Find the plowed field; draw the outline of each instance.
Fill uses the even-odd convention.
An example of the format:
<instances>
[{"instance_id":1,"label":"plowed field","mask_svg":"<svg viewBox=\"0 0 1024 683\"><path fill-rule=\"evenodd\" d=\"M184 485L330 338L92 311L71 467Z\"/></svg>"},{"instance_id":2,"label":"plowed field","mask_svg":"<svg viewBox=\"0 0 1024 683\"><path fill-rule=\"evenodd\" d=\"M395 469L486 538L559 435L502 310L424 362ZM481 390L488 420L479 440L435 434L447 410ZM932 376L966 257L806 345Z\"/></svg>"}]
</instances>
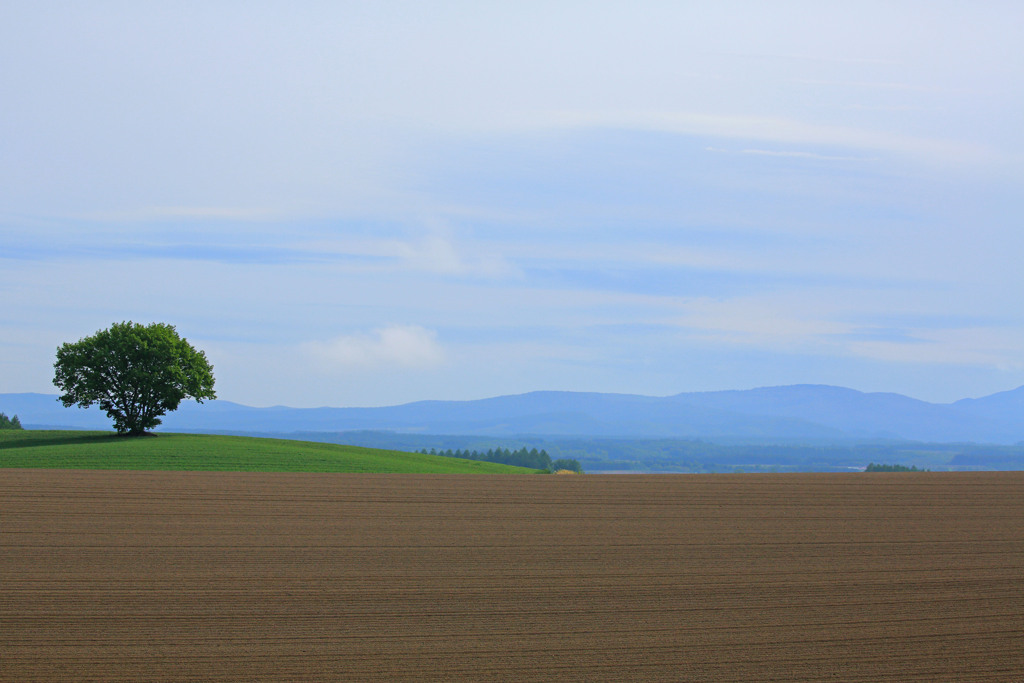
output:
<instances>
[{"instance_id":1,"label":"plowed field","mask_svg":"<svg viewBox=\"0 0 1024 683\"><path fill-rule=\"evenodd\" d=\"M6 681L115 680L294 681L384 680L1005 681L1024 681L1024 473L784 475L538 476L292 474L0 470L0 679Z\"/></svg>"}]
</instances>

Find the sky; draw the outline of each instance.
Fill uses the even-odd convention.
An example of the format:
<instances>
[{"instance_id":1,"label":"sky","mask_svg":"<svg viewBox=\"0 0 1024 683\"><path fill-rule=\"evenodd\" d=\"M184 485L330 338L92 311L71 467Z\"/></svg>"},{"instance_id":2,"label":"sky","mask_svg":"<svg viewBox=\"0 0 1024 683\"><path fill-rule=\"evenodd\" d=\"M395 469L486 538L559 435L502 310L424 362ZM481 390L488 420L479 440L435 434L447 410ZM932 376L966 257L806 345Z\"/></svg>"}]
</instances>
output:
<instances>
[{"instance_id":1,"label":"sky","mask_svg":"<svg viewBox=\"0 0 1024 683\"><path fill-rule=\"evenodd\" d=\"M1024 386L1024 225L1024 5L1016 2L493 2L38 2L0 4L0 392L51 392L56 348L124 320L170 323L213 363L218 398L256 406L377 406L429 399L472 399L544 389L656 395L801 383L830 384L945 402Z\"/></svg>"}]
</instances>

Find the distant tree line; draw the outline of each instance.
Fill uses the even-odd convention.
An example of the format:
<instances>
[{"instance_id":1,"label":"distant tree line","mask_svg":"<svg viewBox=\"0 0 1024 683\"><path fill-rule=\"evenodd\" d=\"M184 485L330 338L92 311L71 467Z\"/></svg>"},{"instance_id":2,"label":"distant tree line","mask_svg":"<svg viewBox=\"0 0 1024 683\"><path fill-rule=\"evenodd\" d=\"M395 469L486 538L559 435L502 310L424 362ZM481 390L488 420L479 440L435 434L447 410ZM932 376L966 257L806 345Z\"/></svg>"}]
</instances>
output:
<instances>
[{"instance_id":1,"label":"distant tree line","mask_svg":"<svg viewBox=\"0 0 1024 683\"><path fill-rule=\"evenodd\" d=\"M23 428L17 414L10 418L7 417L4 413L0 412L0 430L5 429L12 429L19 430Z\"/></svg>"},{"instance_id":2,"label":"distant tree line","mask_svg":"<svg viewBox=\"0 0 1024 683\"><path fill-rule=\"evenodd\" d=\"M552 459L545 450L529 449L523 447L517 450L512 450L505 448L490 449L485 452L474 450L438 450L434 448L428 450L424 448L417 452L423 454L436 455L480 461L485 461L550 471L568 470L583 474L583 470L578 460L570 458Z\"/></svg>"},{"instance_id":3,"label":"distant tree line","mask_svg":"<svg viewBox=\"0 0 1024 683\"><path fill-rule=\"evenodd\" d=\"M920 469L915 466L908 467L904 465L896 464L880 464L870 463L867 467L865 471L870 472L925 472L930 470Z\"/></svg>"}]
</instances>

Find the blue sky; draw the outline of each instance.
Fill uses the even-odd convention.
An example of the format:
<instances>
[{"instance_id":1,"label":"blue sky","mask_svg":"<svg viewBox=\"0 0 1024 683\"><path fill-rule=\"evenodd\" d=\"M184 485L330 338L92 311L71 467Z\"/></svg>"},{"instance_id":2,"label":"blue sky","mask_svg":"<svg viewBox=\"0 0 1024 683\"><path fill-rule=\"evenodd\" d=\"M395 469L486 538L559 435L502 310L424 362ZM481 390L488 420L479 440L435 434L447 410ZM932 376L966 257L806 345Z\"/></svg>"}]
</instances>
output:
<instances>
[{"instance_id":1,"label":"blue sky","mask_svg":"<svg viewBox=\"0 0 1024 683\"><path fill-rule=\"evenodd\" d=\"M252 405L385 405L423 399L467 399L544 389L664 394L794 383L826 383L946 402L1024 385L1024 306L1020 306L1024 180L1024 9L1017 3L900 2L500 3L33 2L3 4L0 13L0 392L51 392L55 348L121 320L171 322L214 363L219 397Z\"/></svg>"}]
</instances>

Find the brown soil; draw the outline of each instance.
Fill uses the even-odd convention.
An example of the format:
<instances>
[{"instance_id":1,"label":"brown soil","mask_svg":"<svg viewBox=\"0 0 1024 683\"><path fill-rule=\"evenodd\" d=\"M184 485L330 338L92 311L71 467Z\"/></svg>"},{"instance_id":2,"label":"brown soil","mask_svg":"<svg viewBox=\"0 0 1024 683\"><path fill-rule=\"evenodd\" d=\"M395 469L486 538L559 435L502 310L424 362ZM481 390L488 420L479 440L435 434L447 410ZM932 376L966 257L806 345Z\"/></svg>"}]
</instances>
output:
<instances>
[{"instance_id":1,"label":"brown soil","mask_svg":"<svg viewBox=\"0 0 1024 683\"><path fill-rule=\"evenodd\" d=\"M787 475L529 476L289 474L0 470L0 678L4 681L113 680L296 681L384 680L1003 681L1024 680L1024 473Z\"/></svg>"}]
</instances>

